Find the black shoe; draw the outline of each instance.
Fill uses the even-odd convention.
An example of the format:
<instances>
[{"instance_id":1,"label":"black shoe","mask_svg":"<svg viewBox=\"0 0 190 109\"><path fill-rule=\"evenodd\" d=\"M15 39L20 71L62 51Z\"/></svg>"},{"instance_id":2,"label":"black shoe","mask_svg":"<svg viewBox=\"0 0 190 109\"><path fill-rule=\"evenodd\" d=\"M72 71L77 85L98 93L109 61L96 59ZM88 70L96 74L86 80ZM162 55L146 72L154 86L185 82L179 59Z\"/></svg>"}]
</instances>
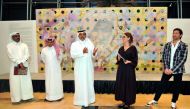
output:
<instances>
[{"instance_id":1,"label":"black shoe","mask_svg":"<svg viewBox=\"0 0 190 109\"><path fill-rule=\"evenodd\" d=\"M123 103L118 105L119 108L122 108L126 105Z\"/></svg>"},{"instance_id":2,"label":"black shoe","mask_svg":"<svg viewBox=\"0 0 190 109\"><path fill-rule=\"evenodd\" d=\"M21 104L21 100L20 102L12 102L13 105L17 105Z\"/></svg>"},{"instance_id":3,"label":"black shoe","mask_svg":"<svg viewBox=\"0 0 190 109\"><path fill-rule=\"evenodd\" d=\"M54 101L50 101L46 99L44 99L44 102L52 102Z\"/></svg>"},{"instance_id":4,"label":"black shoe","mask_svg":"<svg viewBox=\"0 0 190 109\"><path fill-rule=\"evenodd\" d=\"M61 99L50 101L46 99L44 99L44 102L58 102L62 100L63 98L62 97Z\"/></svg>"},{"instance_id":5,"label":"black shoe","mask_svg":"<svg viewBox=\"0 0 190 109\"><path fill-rule=\"evenodd\" d=\"M88 109L88 106L82 106L82 109Z\"/></svg>"},{"instance_id":6,"label":"black shoe","mask_svg":"<svg viewBox=\"0 0 190 109\"><path fill-rule=\"evenodd\" d=\"M126 103L123 108L126 109L130 109L130 105L126 105Z\"/></svg>"},{"instance_id":7,"label":"black shoe","mask_svg":"<svg viewBox=\"0 0 190 109\"><path fill-rule=\"evenodd\" d=\"M63 100L65 98L61 98L57 100L54 100L58 102Z\"/></svg>"},{"instance_id":8,"label":"black shoe","mask_svg":"<svg viewBox=\"0 0 190 109\"><path fill-rule=\"evenodd\" d=\"M33 102L37 100L33 98L32 98L30 99L20 101L24 103Z\"/></svg>"}]
</instances>

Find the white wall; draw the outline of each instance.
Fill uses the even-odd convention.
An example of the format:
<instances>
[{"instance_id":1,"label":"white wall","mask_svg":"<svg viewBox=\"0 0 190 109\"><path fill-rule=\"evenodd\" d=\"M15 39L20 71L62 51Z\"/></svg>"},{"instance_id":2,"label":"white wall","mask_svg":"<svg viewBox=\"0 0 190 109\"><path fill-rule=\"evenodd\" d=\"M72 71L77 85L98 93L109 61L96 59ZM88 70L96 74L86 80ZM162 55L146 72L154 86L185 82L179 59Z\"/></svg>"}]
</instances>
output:
<instances>
[{"instance_id":1,"label":"white wall","mask_svg":"<svg viewBox=\"0 0 190 109\"><path fill-rule=\"evenodd\" d=\"M183 30L183 34L182 41L188 44L188 56L187 61L185 65L186 70L187 71L185 72L190 74L190 27L189 29L190 25L190 19L168 19L167 26L168 24L167 29L167 40L170 41L171 41L172 37L173 29L176 28L181 28Z\"/></svg>"},{"instance_id":2,"label":"white wall","mask_svg":"<svg viewBox=\"0 0 190 109\"><path fill-rule=\"evenodd\" d=\"M37 44L36 39L36 22L34 21L0 21L0 74L9 73L9 68L10 62L7 56L7 52L6 47L7 44L10 40L9 34L12 32L20 32L21 36L21 40L27 44L28 45L31 58L30 65L30 69L32 73L37 72L38 72L37 57L37 52L36 48Z\"/></svg>"}]
</instances>

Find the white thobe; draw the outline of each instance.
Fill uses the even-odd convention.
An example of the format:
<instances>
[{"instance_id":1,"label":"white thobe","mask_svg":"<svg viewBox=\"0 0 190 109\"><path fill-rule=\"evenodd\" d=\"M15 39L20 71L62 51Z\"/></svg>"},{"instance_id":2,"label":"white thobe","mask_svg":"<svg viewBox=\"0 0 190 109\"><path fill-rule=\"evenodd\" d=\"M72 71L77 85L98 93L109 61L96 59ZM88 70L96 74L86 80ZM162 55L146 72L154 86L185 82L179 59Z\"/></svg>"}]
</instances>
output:
<instances>
[{"instance_id":1,"label":"white thobe","mask_svg":"<svg viewBox=\"0 0 190 109\"><path fill-rule=\"evenodd\" d=\"M92 56L93 58L93 52L94 46L92 42L88 39L85 39L85 41L81 41L79 40L72 43L70 53L71 53L71 57L74 59L74 70L75 88L74 101L74 105L88 106L90 104L94 102L95 102L95 98L94 83L94 70ZM89 52L84 54L83 51L84 47L87 47Z\"/></svg>"},{"instance_id":2,"label":"white thobe","mask_svg":"<svg viewBox=\"0 0 190 109\"><path fill-rule=\"evenodd\" d=\"M45 64L45 83L46 95L46 99L50 101L52 101L60 99L64 97L63 89L62 78L61 68L60 63L62 59L62 55L61 51L59 57L56 56L56 52L54 46L50 47L46 46L48 47L43 48L41 52L41 58L42 60Z\"/></svg>"},{"instance_id":3,"label":"white thobe","mask_svg":"<svg viewBox=\"0 0 190 109\"><path fill-rule=\"evenodd\" d=\"M33 98L33 90L31 78L30 72L29 68L28 68L27 75L14 75L14 67L21 63L23 63L25 67L28 67L29 52L27 45L23 43L19 42L20 43L12 42L8 44L7 47L8 56L11 61L10 70L10 75L9 79L10 87L11 101L14 102L20 102L22 100L27 100Z\"/></svg>"}]
</instances>

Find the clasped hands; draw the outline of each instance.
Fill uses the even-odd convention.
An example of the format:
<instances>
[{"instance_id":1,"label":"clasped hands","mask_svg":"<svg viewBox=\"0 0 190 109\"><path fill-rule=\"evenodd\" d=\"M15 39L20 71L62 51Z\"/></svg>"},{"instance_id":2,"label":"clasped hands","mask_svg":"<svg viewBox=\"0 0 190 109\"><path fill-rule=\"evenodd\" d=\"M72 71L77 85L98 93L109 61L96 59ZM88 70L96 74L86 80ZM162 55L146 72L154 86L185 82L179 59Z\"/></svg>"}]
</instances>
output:
<instances>
[{"instance_id":1,"label":"clasped hands","mask_svg":"<svg viewBox=\"0 0 190 109\"><path fill-rule=\"evenodd\" d=\"M170 75L174 73L173 72L171 69L165 69L164 72L166 75Z\"/></svg>"},{"instance_id":2,"label":"clasped hands","mask_svg":"<svg viewBox=\"0 0 190 109\"><path fill-rule=\"evenodd\" d=\"M83 50L83 53L88 53L88 48L86 46ZM96 53L98 49L98 48L94 48L93 53L94 57Z\"/></svg>"},{"instance_id":3,"label":"clasped hands","mask_svg":"<svg viewBox=\"0 0 190 109\"><path fill-rule=\"evenodd\" d=\"M18 63L18 67L22 69L24 69L25 68L23 64L24 63L20 63L19 65Z\"/></svg>"}]
</instances>

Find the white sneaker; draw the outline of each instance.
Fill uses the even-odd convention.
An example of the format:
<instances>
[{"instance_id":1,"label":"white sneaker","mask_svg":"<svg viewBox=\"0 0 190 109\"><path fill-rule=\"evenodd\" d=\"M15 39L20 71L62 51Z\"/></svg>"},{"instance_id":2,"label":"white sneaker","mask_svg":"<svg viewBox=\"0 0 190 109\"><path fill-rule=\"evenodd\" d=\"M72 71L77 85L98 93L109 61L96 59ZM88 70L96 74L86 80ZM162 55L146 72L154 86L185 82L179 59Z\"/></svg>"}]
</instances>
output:
<instances>
[{"instance_id":1,"label":"white sneaker","mask_svg":"<svg viewBox=\"0 0 190 109\"><path fill-rule=\"evenodd\" d=\"M171 104L171 108L174 109L176 109L176 103L172 102Z\"/></svg>"},{"instance_id":2,"label":"white sneaker","mask_svg":"<svg viewBox=\"0 0 190 109\"><path fill-rule=\"evenodd\" d=\"M158 104L158 102L154 100L152 100L145 105L148 107L152 105Z\"/></svg>"}]
</instances>

